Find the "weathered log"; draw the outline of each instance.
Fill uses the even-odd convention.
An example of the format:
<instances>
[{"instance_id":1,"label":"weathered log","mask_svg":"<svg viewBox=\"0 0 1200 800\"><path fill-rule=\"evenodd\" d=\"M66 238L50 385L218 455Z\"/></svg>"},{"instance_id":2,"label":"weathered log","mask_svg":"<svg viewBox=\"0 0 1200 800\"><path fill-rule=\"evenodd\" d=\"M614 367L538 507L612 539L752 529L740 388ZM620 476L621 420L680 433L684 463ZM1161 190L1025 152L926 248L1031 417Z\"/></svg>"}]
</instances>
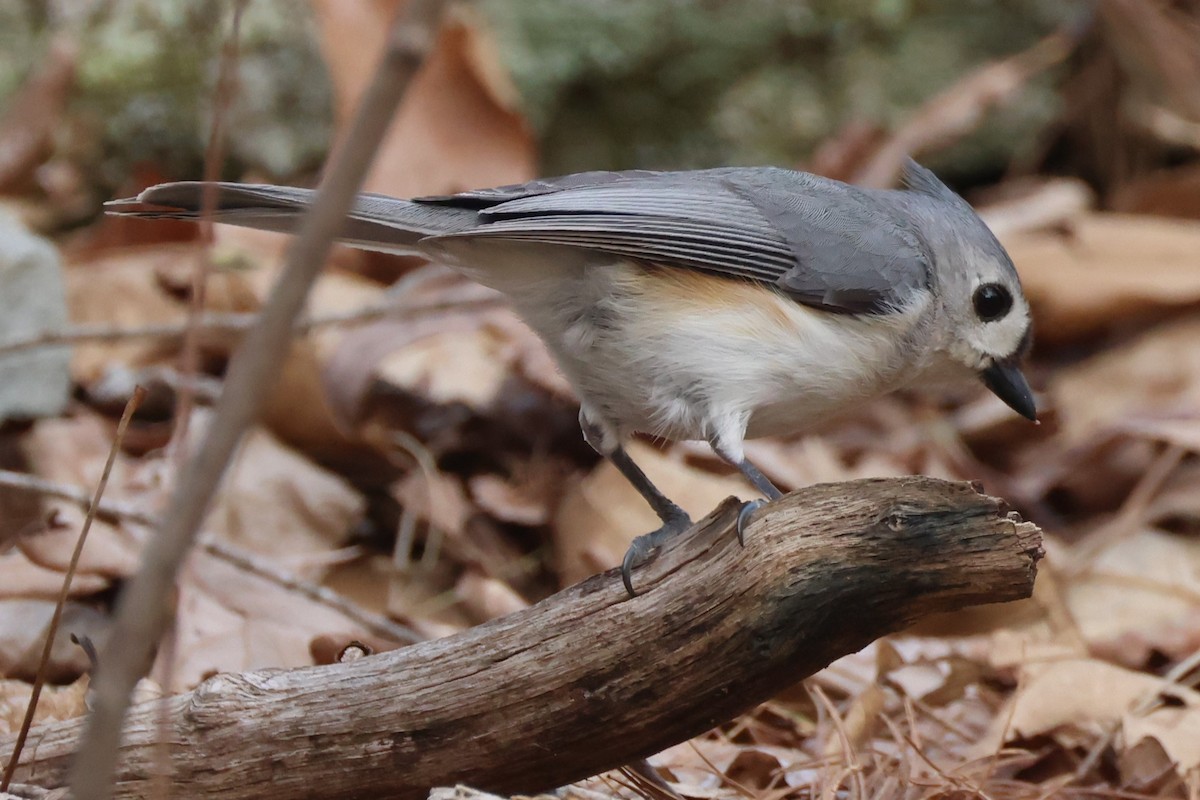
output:
<instances>
[{"instance_id":1,"label":"weathered log","mask_svg":"<svg viewBox=\"0 0 1200 800\"><path fill-rule=\"evenodd\" d=\"M432 786L463 783L498 792L527 792L560 785L655 753L743 713L834 660L929 613L1029 596L1041 552L1040 531L970 485L916 477L813 486L759 510L740 547L733 532L739 504L728 501L633 575L640 596L629 599L615 570L595 576L525 610L453 636L334 666L217 675L189 694L172 698L173 797L271 798L423 797ZM158 712L151 702L134 707L126 724L115 794L119 797L145 796L153 765ZM48 787L61 785L82 721L43 725L31 734L16 781ZM0 744L0 758L6 758L12 743Z\"/></svg>"}]
</instances>

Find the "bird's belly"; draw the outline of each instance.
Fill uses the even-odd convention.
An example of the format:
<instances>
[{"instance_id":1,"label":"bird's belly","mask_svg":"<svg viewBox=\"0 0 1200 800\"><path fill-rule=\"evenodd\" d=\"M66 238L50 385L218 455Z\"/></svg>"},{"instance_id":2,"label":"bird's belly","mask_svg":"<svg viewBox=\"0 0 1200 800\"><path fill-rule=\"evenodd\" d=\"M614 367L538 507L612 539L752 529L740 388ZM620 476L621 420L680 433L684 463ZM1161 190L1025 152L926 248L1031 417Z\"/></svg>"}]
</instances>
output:
<instances>
[{"instance_id":1,"label":"bird's belly","mask_svg":"<svg viewBox=\"0 0 1200 800\"><path fill-rule=\"evenodd\" d=\"M879 317L859 317L811 310L756 284L713 277L685 269L641 265L623 261L598 263L597 254L517 248L502 261L494 248L483 280L511 297L517 311L548 345L589 411L620 433L643 432L674 440L708 439L732 420L754 436L795 432L896 386L908 360L907 338L921 309Z\"/></svg>"},{"instance_id":2,"label":"bird's belly","mask_svg":"<svg viewBox=\"0 0 1200 800\"><path fill-rule=\"evenodd\" d=\"M768 436L784 436L804 431L834 417L883 392L879 391L868 393L858 392L840 402L831 401L832 394L815 391L801 393L782 401L764 403L753 408L749 416L745 437L750 439Z\"/></svg>"},{"instance_id":3,"label":"bird's belly","mask_svg":"<svg viewBox=\"0 0 1200 800\"><path fill-rule=\"evenodd\" d=\"M620 427L675 439L710 439L718 429L744 425L750 437L797 432L901 385L917 355L909 337L917 312L871 318L834 314L801 306L762 287L671 269L630 268L613 271L601 302L604 311L583 330L565 330L560 361L587 404Z\"/></svg>"}]
</instances>

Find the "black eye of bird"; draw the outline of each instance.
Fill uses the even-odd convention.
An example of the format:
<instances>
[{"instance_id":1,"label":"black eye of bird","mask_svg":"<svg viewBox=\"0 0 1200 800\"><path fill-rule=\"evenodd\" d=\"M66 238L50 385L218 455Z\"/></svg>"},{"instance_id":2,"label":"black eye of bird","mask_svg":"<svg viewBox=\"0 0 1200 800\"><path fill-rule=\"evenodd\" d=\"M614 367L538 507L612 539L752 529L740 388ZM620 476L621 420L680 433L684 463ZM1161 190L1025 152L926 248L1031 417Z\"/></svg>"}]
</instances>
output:
<instances>
[{"instance_id":1,"label":"black eye of bird","mask_svg":"<svg viewBox=\"0 0 1200 800\"><path fill-rule=\"evenodd\" d=\"M999 319L1006 315L1012 307L1013 299L1008 289L999 284L990 283L980 286L973 295L973 305L976 313L981 321L988 322Z\"/></svg>"}]
</instances>

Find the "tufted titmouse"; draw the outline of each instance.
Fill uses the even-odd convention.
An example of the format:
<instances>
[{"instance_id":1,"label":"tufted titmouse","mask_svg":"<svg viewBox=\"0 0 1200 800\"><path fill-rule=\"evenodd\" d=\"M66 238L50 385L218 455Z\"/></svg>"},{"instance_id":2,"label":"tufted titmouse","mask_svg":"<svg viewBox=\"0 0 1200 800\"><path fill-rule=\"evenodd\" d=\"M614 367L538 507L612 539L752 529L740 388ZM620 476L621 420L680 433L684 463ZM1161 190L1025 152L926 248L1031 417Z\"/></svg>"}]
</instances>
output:
<instances>
[{"instance_id":1,"label":"tufted titmouse","mask_svg":"<svg viewBox=\"0 0 1200 800\"><path fill-rule=\"evenodd\" d=\"M969 205L924 168L911 161L905 167L906 190L868 190L805 173L775 168L726 168L684 172L592 172L460 194L404 200L377 195L360 195L343 229L343 241L363 249L424 255L449 264L508 296L516 310L548 346L581 399L580 421L586 441L623 473L662 519L662 528L634 539L621 569L632 596L631 570L665 540L690 526L688 515L654 486L622 446L635 431L674 440L705 440L770 500L781 493L744 455L744 438L796 432L871 398L917 382L974 376L1022 416L1036 421L1035 400L1017 364L1031 346L1031 315L1010 257ZM314 192L285 186L218 184L214 221L277 231L292 231ZM203 183L158 184L133 198L107 204L111 213L190 219L198 217Z\"/></svg>"}]
</instances>

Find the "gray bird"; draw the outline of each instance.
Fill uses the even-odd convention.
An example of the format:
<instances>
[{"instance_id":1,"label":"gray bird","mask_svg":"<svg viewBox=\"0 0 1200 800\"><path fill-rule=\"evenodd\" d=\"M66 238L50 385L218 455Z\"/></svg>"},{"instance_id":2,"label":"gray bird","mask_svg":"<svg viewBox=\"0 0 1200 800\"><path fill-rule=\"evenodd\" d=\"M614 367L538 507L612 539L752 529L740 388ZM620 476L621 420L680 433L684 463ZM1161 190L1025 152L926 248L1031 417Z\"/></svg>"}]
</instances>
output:
<instances>
[{"instance_id":1,"label":"gray bird","mask_svg":"<svg viewBox=\"0 0 1200 800\"><path fill-rule=\"evenodd\" d=\"M874 190L780 168L725 168L680 172L591 172L478 191L408 200L361 194L345 223L341 239L366 250L422 255L458 268L475 280L507 295L517 312L546 343L581 400L580 420L584 438L634 485L662 520L661 528L633 540L621 572L632 596L631 570L664 541L691 526L688 515L654 486L622 446L636 432L673 440L704 440L769 500L782 494L744 455L745 438L794 433L887 392L919 382L977 379L1023 417L1036 421L1035 400L1018 364L1031 345L1031 315L1010 257L970 206L926 169L911 161L906 164L903 190ZM315 192L274 185L217 184L214 221L274 231L294 231ZM108 203L109 212L145 217L197 219L205 184L184 181L153 186L135 198ZM741 526L757 502L742 508Z\"/></svg>"}]
</instances>

